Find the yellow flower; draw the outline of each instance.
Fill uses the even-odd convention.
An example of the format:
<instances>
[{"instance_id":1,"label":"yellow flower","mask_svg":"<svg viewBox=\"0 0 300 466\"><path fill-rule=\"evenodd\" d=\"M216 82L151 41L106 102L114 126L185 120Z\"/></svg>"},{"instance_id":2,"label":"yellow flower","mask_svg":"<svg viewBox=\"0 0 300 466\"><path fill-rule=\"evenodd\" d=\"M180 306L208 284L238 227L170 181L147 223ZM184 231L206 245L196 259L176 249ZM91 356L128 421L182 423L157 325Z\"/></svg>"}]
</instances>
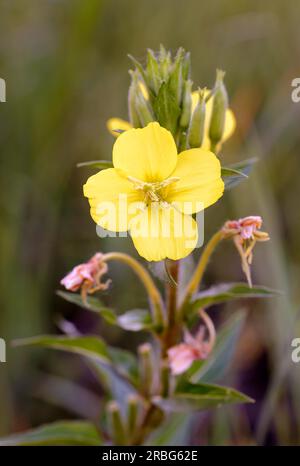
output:
<instances>
[{"instance_id":1,"label":"yellow flower","mask_svg":"<svg viewBox=\"0 0 300 466\"><path fill-rule=\"evenodd\" d=\"M117 137L121 134L116 130L127 131L133 127L128 121L118 118L110 118L107 122L107 128L113 136ZM222 144L230 138L234 132L236 127L236 120L233 111L227 108L226 115L224 132L222 140ZM209 127L213 104L213 97L208 100L206 104L206 111L205 126L203 142L201 147L209 150L210 146L209 133ZM200 92L196 91L192 93L192 111L194 110L197 104L199 97L199 93ZM148 95L147 90L143 83L140 84L144 96L147 100L149 98ZM205 93L206 97L210 91L206 89Z\"/></svg>"},{"instance_id":2,"label":"yellow flower","mask_svg":"<svg viewBox=\"0 0 300 466\"><path fill-rule=\"evenodd\" d=\"M84 195L89 198L91 216L95 222L103 228L112 231L124 232L129 230L134 244L139 254L149 261L157 261L167 258L175 260L185 257L195 248L198 238L197 224L191 215L215 203L223 194L224 184L221 178L220 162L214 154L204 149L191 149L178 154L175 142L171 133L154 121L141 129L131 129L121 134L114 144L113 151L113 168L103 170L89 178L84 187Z\"/></svg>"}]
</instances>

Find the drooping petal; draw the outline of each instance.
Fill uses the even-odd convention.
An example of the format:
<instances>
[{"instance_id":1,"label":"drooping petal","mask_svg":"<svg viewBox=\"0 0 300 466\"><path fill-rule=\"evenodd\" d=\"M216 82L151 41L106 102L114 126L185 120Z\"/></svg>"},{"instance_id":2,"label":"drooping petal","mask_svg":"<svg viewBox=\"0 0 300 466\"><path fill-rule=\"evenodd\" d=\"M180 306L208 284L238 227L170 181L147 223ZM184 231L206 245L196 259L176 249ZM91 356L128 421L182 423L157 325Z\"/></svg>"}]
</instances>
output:
<instances>
[{"instance_id":1,"label":"drooping petal","mask_svg":"<svg viewBox=\"0 0 300 466\"><path fill-rule=\"evenodd\" d=\"M134 218L130 225L130 233L132 237L134 245L140 255L149 261L159 261L167 258L177 260L187 256L196 246L198 238L198 229L195 220L190 216L183 214L167 203L153 202L146 209Z\"/></svg>"},{"instance_id":2,"label":"drooping petal","mask_svg":"<svg viewBox=\"0 0 300 466\"><path fill-rule=\"evenodd\" d=\"M221 177L221 168L219 160L213 153L201 148L195 148L183 152L178 155L178 161L175 171L171 174L171 178L178 176L179 180L169 185L165 190L165 199L170 203L175 203L180 211L190 214L198 212L214 203L222 196L224 189L224 183Z\"/></svg>"},{"instance_id":3,"label":"drooping petal","mask_svg":"<svg viewBox=\"0 0 300 466\"><path fill-rule=\"evenodd\" d=\"M111 134L115 137L118 137L121 133L117 130L126 131L132 128L132 126L128 121L118 118L110 118L106 123L107 128Z\"/></svg>"},{"instance_id":4,"label":"drooping petal","mask_svg":"<svg viewBox=\"0 0 300 466\"><path fill-rule=\"evenodd\" d=\"M132 183L118 173L117 169L111 168L100 171L89 178L83 188L85 196L89 198L90 208L90 212L93 219L97 224L108 230L121 232L122 231L127 231L130 218L129 210L132 203L141 203L143 199L141 191L134 190Z\"/></svg>"},{"instance_id":5,"label":"drooping petal","mask_svg":"<svg viewBox=\"0 0 300 466\"><path fill-rule=\"evenodd\" d=\"M122 134L115 143L113 149L113 161L114 167L121 170L127 174L142 181L151 182L161 181L168 177L175 167L177 162L177 151L175 143L171 133L162 127L157 122L153 122L141 129L132 129Z\"/></svg>"},{"instance_id":6,"label":"drooping petal","mask_svg":"<svg viewBox=\"0 0 300 466\"><path fill-rule=\"evenodd\" d=\"M168 351L168 357L171 371L173 375L178 375L184 372L192 365L193 361L197 359L197 354L194 350L192 346L182 343L170 348Z\"/></svg>"},{"instance_id":7,"label":"drooping petal","mask_svg":"<svg viewBox=\"0 0 300 466\"><path fill-rule=\"evenodd\" d=\"M231 109L227 109L226 114L225 121L224 134L223 132L222 142L224 142L230 138L234 131L236 127L236 120L234 115ZM208 136L209 134L209 126L212 112L213 102L213 97L208 100L206 104L206 112L205 123L204 138L201 147L206 149L210 149L210 141ZM198 103L199 95L197 91L192 93L192 112ZM206 96L209 94L210 90L206 90L205 95Z\"/></svg>"}]
</instances>

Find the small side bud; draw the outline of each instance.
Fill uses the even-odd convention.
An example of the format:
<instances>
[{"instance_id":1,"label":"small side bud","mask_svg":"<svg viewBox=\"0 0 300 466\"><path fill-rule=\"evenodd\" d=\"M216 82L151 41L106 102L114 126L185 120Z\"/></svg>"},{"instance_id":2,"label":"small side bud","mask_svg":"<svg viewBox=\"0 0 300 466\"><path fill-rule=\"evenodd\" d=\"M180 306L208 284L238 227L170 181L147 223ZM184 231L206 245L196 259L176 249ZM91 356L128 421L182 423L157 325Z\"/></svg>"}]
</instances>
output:
<instances>
[{"instance_id":1,"label":"small side bud","mask_svg":"<svg viewBox=\"0 0 300 466\"><path fill-rule=\"evenodd\" d=\"M184 57L182 65L182 75L184 80L186 80L190 79L191 73L191 63L190 52L186 52Z\"/></svg>"},{"instance_id":2,"label":"small side bud","mask_svg":"<svg viewBox=\"0 0 300 466\"><path fill-rule=\"evenodd\" d=\"M192 80L188 80L184 82L183 100L182 107L182 111L180 120L180 124L181 128L185 129L188 128L190 121L191 116L192 100L191 94L192 90Z\"/></svg>"},{"instance_id":3,"label":"small side bud","mask_svg":"<svg viewBox=\"0 0 300 466\"><path fill-rule=\"evenodd\" d=\"M115 445L126 445L126 432L124 426L123 420L122 418L119 404L115 401L111 401L107 404L106 411L107 409L107 414L109 429L112 440Z\"/></svg>"},{"instance_id":4,"label":"small side bud","mask_svg":"<svg viewBox=\"0 0 300 466\"><path fill-rule=\"evenodd\" d=\"M205 123L206 108L205 99L205 89L199 91L199 99L197 104L192 115L188 135L188 143L191 148L199 148L202 143L204 135Z\"/></svg>"},{"instance_id":5,"label":"small side bud","mask_svg":"<svg viewBox=\"0 0 300 466\"><path fill-rule=\"evenodd\" d=\"M176 55L172 71L170 74L169 83L169 85L171 92L174 96L179 107L181 104L183 93L183 89L182 66L185 53L183 48L179 48Z\"/></svg>"},{"instance_id":6,"label":"small side bud","mask_svg":"<svg viewBox=\"0 0 300 466\"><path fill-rule=\"evenodd\" d=\"M215 149L217 145L222 139L223 134L225 125L226 111L228 108L228 97L224 81L225 72L217 69L217 73L213 101L213 105L210 123L209 130L209 136L211 143L211 148Z\"/></svg>"},{"instance_id":7,"label":"small side bud","mask_svg":"<svg viewBox=\"0 0 300 466\"><path fill-rule=\"evenodd\" d=\"M151 345L149 343L145 343L140 345L138 349L139 359L140 384L141 392L147 397L151 396L153 388L154 371L153 362L153 354Z\"/></svg>"},{"instance_id":8,"label":"small side bud","mask_svg":"<svg viewBox=\"0 0 300 466\"><path fill-rule=\"evenodd\" d=\"M164 46L161 43L160 47L159 56L159 60L161 75L162 81L166 81L169 75L170 71L171 63L172 63L171 56L170 52L166 50Z\"/></svg>"},{"instance_id":9,"label":"small side bud","mask_svg":"<svg viewBox=\"0 0 300 466\"><path fill-rule=\"evenodd\" d=\"M128 106L129 120L131 124L134 128L138 128L141 127L140 119L139 118L136 107L135 102L136 87L137 85L136 80L134 76L136 72L130 71L131 76L132 80L129 88L128 95Z\"/></svg>"},{"instance_id":10,"label":"small side bud","mask_svg":"<svg viewBox=\"0 0 300 466\"><path fill-rule=\"evenodd\" d=\"M147 65L146 69L148 84L149 82L149 86L153 92L157 95L158 92L161 84L161 77L160 73L159 64L155 56L154 52L150 49L148 49L147 54Z\"/></svg>"},{"instance_id":11,"label":"small side bud","mask_svg":"<svg viewBox=\"0 0 300 466\"><path fill-rule=\"evenodd\" d=\"M155 120L151 108L149 101L145 97L145 90L141 85L141 81L137 71L131 72L132 80L132 100L133 98L132 105L132 111L137 115L139 120L140 126L144 127L149 123Z\"/></svg>"},{"instance_id":12,"label":"small side bud","mask_svg":"<svg viewBox=\"0 0 300 466\"><path fill-rule=\"evenodd\" d=\"M128 397L127 402L127 416L128 422L127 426L129 437L133 437L137 430L139 414L139 400L138 396L134 394L130 394Z\"/></svg>"}]
</instances>

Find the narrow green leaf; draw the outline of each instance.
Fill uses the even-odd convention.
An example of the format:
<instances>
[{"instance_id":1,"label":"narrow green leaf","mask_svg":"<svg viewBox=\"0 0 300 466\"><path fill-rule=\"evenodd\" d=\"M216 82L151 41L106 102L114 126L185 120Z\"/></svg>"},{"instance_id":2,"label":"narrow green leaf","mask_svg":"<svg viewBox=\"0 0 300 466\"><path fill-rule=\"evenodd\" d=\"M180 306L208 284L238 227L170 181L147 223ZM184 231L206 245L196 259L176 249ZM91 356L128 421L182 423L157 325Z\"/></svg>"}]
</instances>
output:
<instances>
[{"instance_id":1,"label":"narrow green leaf","mask_svg":"<svg viewBox=\"0 0 300 466\"><path fill-rule=\"evenodd\" d=\"M192 309L196 311L201 307L207 307L211 305L229 301L236 299L245 298L268 298L280 294L280 292L263 286L255 286L251 288L245 283L225 283L212 287L207 290L200 292L196 294L191 303Z\"/></svg>"},{"instance_id":2,"label":"narrow green leaf","mask_svg":"<svg viewBox=\"0 0 300 466\"><path fill-rule=\"evenodd\" d=\"M84 167L96 168L100 170L114 167L112 161L102 160L96 160L94 161L90 161L77 163L77 165L75 165L79 168ZM117 129L116 132L118 132Z\"/></svg>"},{"instance_id":3,"label":"narrow green leaf","mask_svg":"<svg viewBox=\"0 0 300 466\"><path fill-rule=\"evenodd\" d=\"M221 170L221 176L224 177L229 177L236 176L246 178L248 178L248 176L241 171L239 170L227 167L222 167Z\"/></svg>"},{"instance_id":4,"label":"narrow green leaf","mask_svg":"<svg viewBox=\"0 0 300 466\"><path fill-rule=\"evenodd\" d=\"M130 380L134 385L137 384L138 378L138 363L136 355L126 350L118 348L108 347L109 354L113 364L121 374L129 376Z\"/></svg>"},{"instance_id":5,"label":"narrow green leaf","mask_svg":"<svg viewBox=\"0 0 300 466\"><path fill-rule=\"evenodd\" d=\"M128 54L128 57L132 62L135 66L136 68L139 72L146 84L150 84L147 81L147 76L143 67L141 63L130 54Z\"/></svg>"},{"instance_id":6,"label":"narrow green leaf","mask_svg":"<svg viewBox=\"0 0 300 466\"><path fill-rule=\"evenodd\" d=\"M13 435L6 438L0 439L0 446L35 446L48 445L52 446L59 445L70 446L74 445L91 446L98 446L104 444L99 433L93 424L85 421L60 421L52 424L47 424L32 430L22 433Z\"/></svg>"},{"instance_id":7,"label":"narrow green leaf","mask_svg":"<svg viewBox=\"0 0 300 466\"><path fill-rule=\"evenodd\" d=\"M153 325L151 314L146 310L140 309L131 310L126 312L118 317L117 321L119 326L126 330L135 331L146 330L150 329Z\"/></svg>"},{"instance_id":8,"label":"narrow green leaf","mask_svg":"<svg viewBox=\"0 0 300 466\"><path fill-rule=\"evenodd\" d=\"M101 363L110 363L110 359L106 344L102 339L96 336L80 336L76 337L64 336L43 335L36 337L14 340L14 346L35 346L46 347L78 354L95 360Z\"/></svg>"},{"instance_id":9,"label":"narrow green leaf","mask_svg":"<svg viewBox=\"0 0 300 466\"><path fill-rule=\"evenodd\" d=\"M187 445L191 430L191 420L192 414L189 415L185 413L173 413L172 416L166 416L166 420L156 429L149 436L146 441L146 445L165 446L170 446Z\"/></svg>"},{"instance_id":10,"label":"narrow green leaf","mask_svg":"<svg viewBox=\"0 0 300 466\"><path fill-rule=\"evenodd\" d=\"M87 304L83 302L80 294L58 290L57 295L61 297L67 301L89 310L97 313L103 317L108 323L112 324L116 324L117 320L117 317L112 309L105 307L99 299L94 296L87 296Z\"/></svg>"},{"instance_id":11,"label":"narrow green leaf","mask_svg":"<svg viewBox=\"0 0 300 466\"><path fill-rule=\"evenodd\" d=\"M233 164L228 167L224 167L221 169L222 177L224 178L225 188L227 190L232 188L236 186L241 182L247 178L258 158L251 158L235 164Z\"/></svg>"},{"instance_id":12,"label":"narrow green leaf","mask_svg":"<svg viewBox=\"0 0 300 466\"><path fill-rule=\"evenodd\" d=\"M209 408L218 407L224 404L249 403L254 401L251 398L234 389L217 385L203 384L192 384L188 382L185 382L180 384L175 393L171 398L164 399L159 397L153 398L153 403L162 408L163 410L176 412L201 410L205 410Z\"/></svg>"},{"instance_id":13,"label":"narrow green leaf","mask_svg":"<svg viewBox=\"0 0 300 466\"><path fill-rule=\"evenodd\" d=\"M238 170L242 172L246 175L249 175L254 165L258 162L258 158L257 157L253 157L253 158L246 159L230 165L229 168Z\"/></svg>"}]
</instances>

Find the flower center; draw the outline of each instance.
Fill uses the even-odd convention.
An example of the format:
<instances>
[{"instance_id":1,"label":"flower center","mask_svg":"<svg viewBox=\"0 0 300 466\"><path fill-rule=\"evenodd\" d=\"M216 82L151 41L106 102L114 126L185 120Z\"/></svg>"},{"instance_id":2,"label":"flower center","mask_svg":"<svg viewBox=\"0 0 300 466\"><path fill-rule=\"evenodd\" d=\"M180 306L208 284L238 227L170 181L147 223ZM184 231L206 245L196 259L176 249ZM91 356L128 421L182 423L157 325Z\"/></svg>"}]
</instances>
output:
<instances>
[{"instance_id":1,"label":"flower center","mask_svg":"<svg viewBox=\"0 0 300 466\"><path fill-rule=\"evenodd\" d=\"M143 191L145 196L144 201L145 203L152 202L159 202L164 201L163 190L168 186L173 183L178 181L180 177L171 177L159 182L145 182L138 179L134 177L128 176L127 179L132 182L135 190Z\"/></svg>"}]
</instances>

